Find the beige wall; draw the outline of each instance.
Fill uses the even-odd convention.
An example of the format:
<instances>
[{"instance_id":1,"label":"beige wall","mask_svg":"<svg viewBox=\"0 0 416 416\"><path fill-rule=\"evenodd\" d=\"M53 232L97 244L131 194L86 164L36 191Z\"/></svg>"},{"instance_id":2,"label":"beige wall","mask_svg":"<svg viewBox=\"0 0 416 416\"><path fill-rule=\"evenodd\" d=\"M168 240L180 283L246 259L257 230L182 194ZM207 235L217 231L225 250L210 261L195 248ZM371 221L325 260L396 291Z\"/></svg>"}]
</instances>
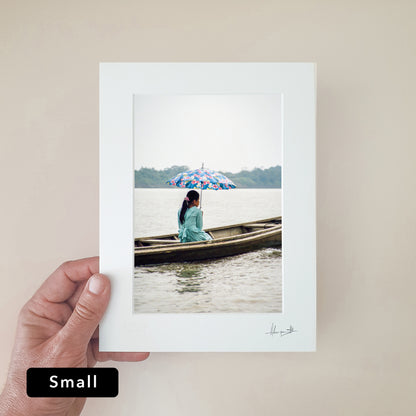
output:
<instances>
[{"instance_id":1,"label":"beige wall","mask_svg":"<svg viewBox=\"0 0 416 416\"><path fill-rule=\"evenodd\" d=\"M412 1L300 1L190 0L114 1L2 0L0 4L0 164L1 198L0 213L1 344L0 381L4 382L18 310L47 275L64 260L98 254L98 65L99 61L247 61L318 62L318 109L317 130L318 328L316 353L222 354L153 354L145 364L120 364L121 391L118 399L95 399L88 402L84 415L289 415L411 415L415 407L416 370L414 325L416 281L415 173L416 147L415 101L416 91L416 3Z\"/></svg>"}]
</instances>

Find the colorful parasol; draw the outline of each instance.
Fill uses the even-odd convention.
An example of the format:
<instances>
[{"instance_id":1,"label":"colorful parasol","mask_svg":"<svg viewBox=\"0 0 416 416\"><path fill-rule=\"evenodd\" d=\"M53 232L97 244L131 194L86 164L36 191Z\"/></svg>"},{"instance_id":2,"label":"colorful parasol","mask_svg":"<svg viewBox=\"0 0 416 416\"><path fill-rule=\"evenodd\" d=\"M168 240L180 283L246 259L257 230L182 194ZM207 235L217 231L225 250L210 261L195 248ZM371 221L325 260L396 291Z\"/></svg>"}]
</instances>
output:
<instances>
[{"instance_id":1,"label":"colorful parasol","mask_svg":"<svg viewBox=\"0 0 416 416\"><path fill-rule=\"evenodd\" d=\"M219 172L205 168L202 164L202 168L188 171L180 173L166 182L167 184L183 188L196 189L194 188L201 189L201 209L202 207L202 190L206 189L217 190L226 190L236 188L236 185L227 177Z\"/></svg>"}]
</instances>

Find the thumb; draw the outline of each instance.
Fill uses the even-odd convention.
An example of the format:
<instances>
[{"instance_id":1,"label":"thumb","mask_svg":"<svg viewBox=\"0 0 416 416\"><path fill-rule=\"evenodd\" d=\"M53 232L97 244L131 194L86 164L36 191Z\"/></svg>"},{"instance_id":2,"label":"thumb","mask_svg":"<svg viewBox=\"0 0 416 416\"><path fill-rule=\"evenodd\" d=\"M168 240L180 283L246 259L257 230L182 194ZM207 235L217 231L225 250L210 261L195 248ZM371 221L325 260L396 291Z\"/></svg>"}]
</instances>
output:
<instances>
[{"instance_id":1,"label":"thumb","mask_svg":"<svg viewBox=\"0 0 416 416\"><path fill-rule=\"evenodd\" d=\"M88 281L69 319L61 331L61 335L67 340L80 347L83 346L86 348L106 309L110 298L110 281L106 276L99 274L94 274Z\"/></svg>"}]
</instances>

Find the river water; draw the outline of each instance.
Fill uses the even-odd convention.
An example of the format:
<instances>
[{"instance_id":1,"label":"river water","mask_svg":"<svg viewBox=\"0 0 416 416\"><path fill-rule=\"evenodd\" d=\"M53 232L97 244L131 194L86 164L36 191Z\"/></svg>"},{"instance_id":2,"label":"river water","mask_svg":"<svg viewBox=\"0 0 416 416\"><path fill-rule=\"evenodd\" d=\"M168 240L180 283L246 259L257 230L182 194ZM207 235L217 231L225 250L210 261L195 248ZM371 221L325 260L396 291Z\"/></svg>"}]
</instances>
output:
<instances>
[{"instance_id":1,"label":"river water","mask_svg":"<svg viewBox=\"0 0 416 416\"><path fill-rule=\"evenodd\" d=\"M213 313L240 312L254 313L281 312L282 304L282 266L281 249L269 248L236 256L206 261L168 264L152 266L135 267L133 285L133 297L134 313L186 313L209 312ZM202 208L204 215L204 229L220 226L269 218L281 215L281 189L234 189L225 191L202 191ZM135 189L134 224L134 236L138 237L177 233L177 212L188 190L178 188L170 189Z\"/></svg>"}]
</instances>

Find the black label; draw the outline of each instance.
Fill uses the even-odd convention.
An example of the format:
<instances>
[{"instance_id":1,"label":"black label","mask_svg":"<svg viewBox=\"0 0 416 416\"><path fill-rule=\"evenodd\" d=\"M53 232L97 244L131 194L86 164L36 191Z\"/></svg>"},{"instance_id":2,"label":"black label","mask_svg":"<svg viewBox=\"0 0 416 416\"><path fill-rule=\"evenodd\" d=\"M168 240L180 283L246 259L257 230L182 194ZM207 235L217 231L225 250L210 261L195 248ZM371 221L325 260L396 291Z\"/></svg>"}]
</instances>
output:
<instances>
[{"instance_id":1,"label":"black label","mask_svg":"<svg viewBox=\"0 0 416 416\"><path fill-rule=\"evenodd\" d=\"M27 370L27 395L30 397L116 397L118 394L118 370L115 368L31 368Z\"/></svg>"}]
</instances>

